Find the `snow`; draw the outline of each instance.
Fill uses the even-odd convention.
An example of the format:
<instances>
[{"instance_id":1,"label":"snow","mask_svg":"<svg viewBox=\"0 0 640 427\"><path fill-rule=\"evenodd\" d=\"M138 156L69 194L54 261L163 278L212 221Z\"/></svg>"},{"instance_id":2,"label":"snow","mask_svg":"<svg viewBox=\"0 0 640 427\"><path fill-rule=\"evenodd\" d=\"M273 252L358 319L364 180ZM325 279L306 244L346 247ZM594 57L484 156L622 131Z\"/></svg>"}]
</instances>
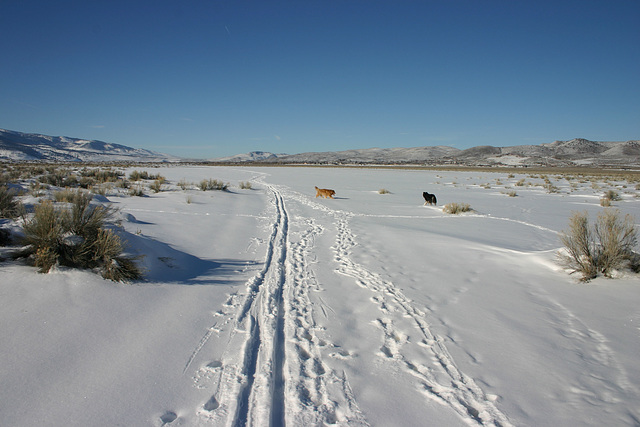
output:
<instances>
[{"instance_id":1,"label":"snow","mask_svg":"<svg viewBox=\"0 0 640 427\"><path fill-rule=\"evenodd\" d=\"M113 193L106 197L120 210L121 234L129 243L129 253L145 255L146 280L128 285L107 281L92 272L57 268L45 276L20 263L0 263L2 309L0 313L0 424L9 426L128 425L174 426L289 425L582 426L639 425L640 283L636 275L625 273L615 280L599 278L584 285L557 265L558 232L567 228L572 211L588 211L593 219L603 209L598 202L607 186L614 186L623 198L614 207L639 218L640 200L633 190L611 180L596 191L590 183L551 178L559 193L546 193L541 177L507 173L388 170L367 168L173 167L152 170L168 178L167 191L136 198ZM197 183L209 177L231 183L230 192L182 190L175 185L181 180ZM463 215L444 214L441 207L449 202L469 203L474 211ZM315 186L336 189L336 199L315 199ZM439 206L423 206L422 190L437 194ZM239 182L251 181L253 189L239 189ZM530 185L514 186L523 177ZM503 193L515 189L516 198Z\"/></svg>"},{"instance_id":2,"label":"snow","mask_svg":"<svg viewBox=\"0 0 640 427\"><path fill-rule=\"evenodd\" d=\"M500 163L505 165L514 166L519 166L525 164L528 158L515 155L503 155L499 156L493 157L488 157L487 160L491 162Z\"/></svg>"}]
</instances>

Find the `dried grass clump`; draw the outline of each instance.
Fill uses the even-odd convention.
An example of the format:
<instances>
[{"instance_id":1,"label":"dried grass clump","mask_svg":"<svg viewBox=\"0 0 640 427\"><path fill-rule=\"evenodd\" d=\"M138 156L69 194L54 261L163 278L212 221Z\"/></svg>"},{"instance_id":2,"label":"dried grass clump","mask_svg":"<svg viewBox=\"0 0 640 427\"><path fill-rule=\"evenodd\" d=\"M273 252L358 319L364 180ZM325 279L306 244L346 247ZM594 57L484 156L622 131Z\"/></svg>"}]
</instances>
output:
<instances>
[{"instance_id":1,"label":"dried grass clump","mask_svg":"<svg viewBox=\"0 0 640 427\"><path fill-rule=\"evenodd\" d=\"M16 198L18 192L5 186L0 186L0 217L3 218L12 219L16 218L23 212L23 208L20 202Z\"/></svg>"},{"instance_id":2,"label":"dried grass clump","mask_svg":"<svg viewBox=\"0 0 640 427\"><path fill-rule=\"evenodd\" d=\"M192 185L184 179L181 179L178 183L177 185L184 191L185 191Z\"/></svg>"},{"instance_id":3,"label":"dried grass clump","mask_svg":"<svg viewBox=\"0 0 640 427\"><path fill-rule=\"evenodd\" d=\"M543 186L547 191L549 193L557 193L560 191L558 187L554 185L552 181L547 177L544 178L545 182Z\"/></svg>"},{"instance_id":4,"label":"dried grass clump","mask_svg":"<svg viewBox=\"0 0 640 427\"><path fill-rule=\"evenodd\" d=\"M138 184L134 185L135 186L130 187L128 192L130 196L139 197L144 197L145 195L144 189L142 185Z\"/></svg>"},{"instance_id":5,"label":"dried grass clump","mask_svg":"<svg viewBox=\"0 0 640 427\"><path fill-rule=\"evenodd\" d=\"M135 170L131 172L129 176L129 180L133 181L137 181L150 179L150 174L146 171L141 171Z\"/></svg>"},{"instance_id":6,"label":"dried grass clump","mask_svg":"<svg viewBox=\"0 0 640 427\"><path fill-rule=\"evenodd\" d=\"M201 181L199 186L202 191L217 190L225 191L228 189L228 185L221 181L216 179L209 179L207 180L205 179Z\"/></svg>"},{"instance_id":7,"label":"dried grass clump","mask_svg":"<svg viewBox=\"0 0 640 427\"><path fill-rule=\"evenodd\" d=\"M251 182L247 181L245 182L240 182L239 185L240 189L252 189L252 185Z\"/></svg>"},{"instance_id":8,"label":"dried grass clump","mask_svg":"<svg viewBox=\"0 0 640 427\"><path fill-rule=\"evenodd\" d=\"M444 206L443 211L444 212L450 214L458 214L466 212L473 211L472 210L469 204L463 203L449 203Z\"/></svg>"},{"instance_id":9,"label":"dried grass clump","mask_svg":"<svg viewBox=\"0 0 640 427\"><path fill-rule=\"evenodd\" d=\"M24 254L31 257L41 273L46 273L54 266L58 264L69 267L98 270L104 278L116 281L126 281L140 278L142 273L135 263L136 258L122 256L124 245L119 236L104 228L108 220L112 218L114 211L108 207L90 205L92 195L78 191L70 206L55 205L51 200L44 201L35 207L34 216L24 224L25 244L31 248Z\"/></svg>"},{"instance_id":10,"label":"dried grass clump","mask_svg":"<svg viewBox=\"0 0 640 427\"><path fill-rule=\"evenodd\" d=\"M390 194L390 191L384 188L382 188L378 190L378 193L381 194Z\"/></svg>"},{"instance_id":11,"label":"dried grass clump","mask_svg":"<svg viewBox=\"0 0 640 427\"><path fill-rule=\"evenodd\" d=\"M614 190L609 190L607 191L606 191L603 197L604 198L609 200L610 201L617 201L621 200L621 198L618 192Z\"/></svg>"},{"instance_id":12,"label":"dried grass clump","mask_svg":"<svg viewBox=\"0 0 640 427\"><path fill-rule=\"evenodd\" d=\"M59 168L54 166L50 166L46 168L45 173L36 179L41 183L46 184L58 187L73 187L78 186L78 177L70 170L66 168Z\"/></svg>"},{"instance_id":13,"label":"dried grass clump","mask_svg":"<svg viewBox=\"0 0 640 427\"><path fill-rule=\"evenodd\" d=\"M612 206L612 202L621 200L619 193L614 190L609 190L605 192L603 196L600 200L600 205L604 207L608 207Z\"/></svg>"},{"instance_id":14,"label":"dried grass clump","mask_svg":"<svg viewBox=\"0 0 640 427\"><path fill-rule=\"evenodd\" d=\"M78 173L83 177L91 178L95 179L98 183L112 182L116 182L121 179L124 175L123 171L114 170L110 168L102 169L104 168L84 168Z\"/></svg>"},{"instance_id":15,"label":"dried grass clump","mask_svg":"<svg viewBox=\"0 0 640 427\"><path fill-rule=\"evenodd\" d=\"M640 265L638 256L634 251L637 241L637 234L633 218L629 215L622 216L618 210L607 210L599 215L594 226L590 225L587 213L576 213L570 218L569 229L561 233L560 238L567 252L559 254L560 261L564 266L582 274L581 281L588 281L602 274L606 277L611 277L616 270L628 268L638 272Z\"/></svg>"},{"instance_id":16,"label":"dried grass clump","mask_svg":"<svg viewBox=\"0 0 640 427\"><path fill-rule=\"evenodd\" d=\"M162 191L163 189L163 185L165 181L164 179L155 179L149 186L149 187L154 193L158 193Z\"/></svg>"},{"instance_id":17,"label":"dried grass clump","mask_svg":"<svg viewBox=\"0 0 640 427\"><path fill-rule=\"evenodd\" d=\"M612 206L611 200L607 198L601 198L600 201L600 205L604 207L608 207Z\"/></svg>"},{"instance_id":18,"label":"dried grass clump","mask_svg":"<svg viewBox=\"0 0 640 427\"><path fill-rule=\"evenodd\" d=\"M70 188L67 188L53 192L53 197L56 202L66 202L71 203L77 195L77 191Z\"/></svg>"}]
</instances>

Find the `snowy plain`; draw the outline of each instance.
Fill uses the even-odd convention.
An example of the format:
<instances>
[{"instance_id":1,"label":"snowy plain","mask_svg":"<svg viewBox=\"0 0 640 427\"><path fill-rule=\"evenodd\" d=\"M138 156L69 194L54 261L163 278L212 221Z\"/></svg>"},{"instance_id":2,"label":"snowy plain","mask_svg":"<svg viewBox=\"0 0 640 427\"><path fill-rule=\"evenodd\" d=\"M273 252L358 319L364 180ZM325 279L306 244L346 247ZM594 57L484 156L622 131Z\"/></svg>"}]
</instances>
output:
<instances>
[{"instance_id":1,"label":"snowy plain","mask_svg":"<svg viewBox=\"0 0 640 427\"><path fill-rule=\"evenodd\" d=\"M556 264L560 230L566 230L572 212L587 211L595 221L603 191L614 187L623 198L612 207L640 219L639 189L625 182L600 183L549 175L558 192L548 193L541 177L524 173L350 168L173 166L146 169L168 178L163 191L136 197L108 193L105 200L119 210L120 234L128 241L130 253L144 255L145 280L129 284L113 283L91 272L58 268L45 275L19 262L0 263L0 426L312 426L326 425L375 426L640 426L640 278L631 274L583 283ZM231 183L230 191L200 191L195 184L209 177ZM459 215L444 214L441 207L449 202L468 203L474 211ZM315 198L314 186L336 189L336 199ZM438 206L423 206L422 191L437 194ZM177 187L179 180L195 183L188 191ZM252 189L240 189L238 182L251 182Z\"/></svg>"}]
</instances>

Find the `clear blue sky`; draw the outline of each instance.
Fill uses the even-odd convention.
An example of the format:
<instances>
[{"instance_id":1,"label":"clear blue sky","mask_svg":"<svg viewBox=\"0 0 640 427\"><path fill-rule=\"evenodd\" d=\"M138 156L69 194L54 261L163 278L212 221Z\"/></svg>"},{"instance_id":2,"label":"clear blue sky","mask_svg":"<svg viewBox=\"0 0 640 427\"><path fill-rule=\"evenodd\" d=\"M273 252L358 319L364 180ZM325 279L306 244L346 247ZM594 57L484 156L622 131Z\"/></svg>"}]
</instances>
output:
<instances>
[{"instance_id":1,"label":"clear blue sky","mask_svg":"<svg viewBox=\"0 0 640 427\"><path fill-rule=\"evenodd\" d=\"M508 145L537 144L580 137L603 141L640 139L640 0L437 0L306 0L284 1L203 0L103 1L0 0L0 129L101 140L185 157L212 158L258 150L285 153L379 147Z\"/></svg>"}]
</instances>

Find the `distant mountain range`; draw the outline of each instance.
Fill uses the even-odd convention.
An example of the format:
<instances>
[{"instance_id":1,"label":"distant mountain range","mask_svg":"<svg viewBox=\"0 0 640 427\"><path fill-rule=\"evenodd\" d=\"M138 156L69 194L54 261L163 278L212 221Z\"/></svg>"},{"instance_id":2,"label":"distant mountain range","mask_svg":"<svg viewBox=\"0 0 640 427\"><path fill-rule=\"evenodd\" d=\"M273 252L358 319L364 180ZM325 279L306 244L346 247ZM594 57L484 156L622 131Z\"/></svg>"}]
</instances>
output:
<instances>
[{"instance_id":1,"label":"distant mountain range","mask_svg":"<svg viewBox=\"0 0 640 427\"><path fill-rule=\"evenodd\" d=\"M479 146L463 150L447 146L431 146L407 148L375 148L328 152L311 152L296 154L278 154L262 151L258 151L227 157L200 161L229 164L361 164L375 165L390 164L485 166L517 166L524 167L547 166L570 166L625 167L640 168L640 140L618 142L600 142L577 138L567 141L559 141L537 145L521 145L505 147ZM0 161L51 161L74 162L164 162L199 161L192 159L184 159L152 151L99 141L25 133L0 129Z\"/></svg>"},{"instance_id":2,"label":"distant mountain range","mask_svg":"<svg viewBox=\"0 0 640 427\"><path fill-rule=\"evenodd\" d=\"M311 152L291 155L256 152L213 160L226 163L232 162L241 163L250 162L284 164L407 164L434 165L489 166L525 166L529 167L542 166L583 166L640 167L640 140L620 142L599 142L582 139L573 139L569 141L559 141L538 145L523 145L506 147L478 146L463 150L447 146L432 146L408 148L376 148L328 152Z\"/></svg>"},{"instance_id":3,"label":"distant mountain range","mask_svg":"<svg viewBox=\"0 0 640 427\"><path fill-rule=\"evenodd\" d=\"M49 161L72 162L167 162L179 161L177 157L142 149L137 149L117 144L93 140L32 134L0 129L0 161Z\"/></svg>"}]
</instances>

